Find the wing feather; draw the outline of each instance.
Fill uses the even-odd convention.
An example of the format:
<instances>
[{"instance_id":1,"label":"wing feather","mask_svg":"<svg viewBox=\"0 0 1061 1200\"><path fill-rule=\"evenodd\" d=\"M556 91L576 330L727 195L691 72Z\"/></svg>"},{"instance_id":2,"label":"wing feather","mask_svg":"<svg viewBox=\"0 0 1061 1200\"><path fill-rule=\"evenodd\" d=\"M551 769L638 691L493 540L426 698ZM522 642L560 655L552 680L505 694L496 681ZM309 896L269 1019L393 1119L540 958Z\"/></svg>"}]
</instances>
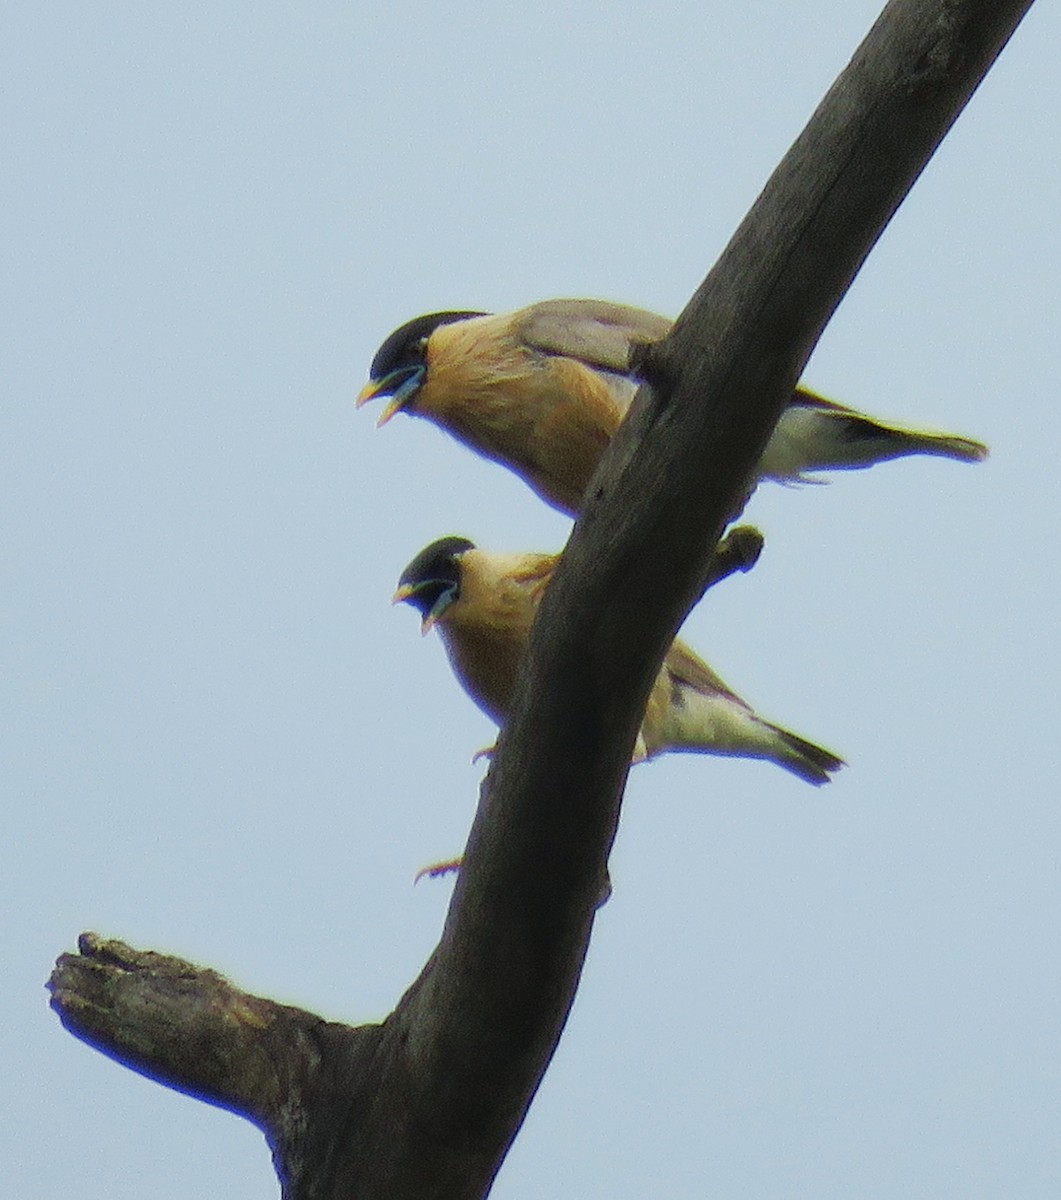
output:
<instances>
[{"instance_id":1,"label":"wing feather","mask_svg":"<svg viewBox=\"0 0 1061 1200\"><path fill-rule=\"evenodd\" d=\"M561 299L540 302L522 310L517 316L513 331L523 344L549 355L561 355L576 359L592 367L624 375L629 375L631 352L634 346L659 341L669 333L672 323L669 319L639 308L594 300Z\"/></svg>"},{"instance_id":2,"label":"wing feather","mask_svg":"<svg viewBox=\"0 0 1061 1200\"><path fill-rule=\"evenodd\" d=\"M665 659L664 668L673 679L686 684L695 690L707 696L720 694L751 711L747 703L731 690L717 674L683 642L676 640L672 645Z\"/></svg>"}]
</instances>

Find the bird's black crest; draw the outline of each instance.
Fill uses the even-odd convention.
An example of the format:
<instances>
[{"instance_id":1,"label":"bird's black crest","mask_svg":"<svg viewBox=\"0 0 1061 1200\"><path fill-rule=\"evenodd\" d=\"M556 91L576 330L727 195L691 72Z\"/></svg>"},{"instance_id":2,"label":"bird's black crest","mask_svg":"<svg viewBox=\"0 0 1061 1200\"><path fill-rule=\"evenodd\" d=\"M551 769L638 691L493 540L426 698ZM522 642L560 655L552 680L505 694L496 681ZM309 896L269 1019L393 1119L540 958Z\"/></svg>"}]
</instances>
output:
<instances>
[{"instance_id":1,"label":"bird's black crest","mask_svg":"<svg viewBox=\"0 0 1061 1200\"><path fill-rule=\"evenodd\" d=\"M422 607L420 601L426 602L425 613L430 608L439 593L447 587L459 587L460 573L457 559L467 551L476 548L469 539L457 536L448 536L432 543L424 549L409 563L400 576L399 587L423 585L429 582L440 584L438 591L429 594L423 591L411 597L410 602Z\"/></svg>"},{"instance_id":2,"label":"bird's black crest","mask_svg":"<svg viewBox=\"0 0 1061 1200\"><path fill-rule=\"evenodd\" d=\"M421 343L439 326L471 318L490 315L482 312L466 311L453 311L428 314L415 318L397 329L382 343L372 361L370 369L370 379L378 380L403 367L419 365L423 362Z\"/></svg>"}]
</instances>

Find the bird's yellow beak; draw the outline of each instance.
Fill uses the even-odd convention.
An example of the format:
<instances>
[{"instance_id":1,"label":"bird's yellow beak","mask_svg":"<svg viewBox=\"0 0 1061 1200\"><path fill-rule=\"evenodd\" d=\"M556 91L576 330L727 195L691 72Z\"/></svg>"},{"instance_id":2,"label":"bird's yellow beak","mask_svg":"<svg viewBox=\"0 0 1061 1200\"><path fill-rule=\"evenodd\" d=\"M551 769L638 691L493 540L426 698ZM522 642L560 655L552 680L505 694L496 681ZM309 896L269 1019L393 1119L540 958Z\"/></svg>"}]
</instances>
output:
<instances>
[{"instance_id":1,"label":"bird's yellow beak","mask_svg":"<svg viewBox=\"0 0 1061 1200\"><path fill-rule=\"evenodd\" d=\"M386 393L386 380L379 381L371 380L361 389L354 406L359 409L365 404L381 395ZM384 426L396 413L400 411L407 399L406 395L393 395L383 410L376 423L378 428Z\"/></svg>"},{"instance_id":2,"label":"bird's yellow beak","mask_svg":"<svg viewBox=\"0 0 1061 1200\"><path fill-rule=\"evenodd\" d=\"M392 604L404 602L414 595L417 589L416 585L407 584L398 588L392 596ZM434 626L438 618L442 614L429 613L422 618L421 631L422 636L426 636Z\"/></svg>"},{"instance_id":3,"label":"bird's yellow beak","mask_svg":"<svg viewBox=\"0 0 1061 1200\"><path fill-rule=\"evenodd\" d=\"M393 416L401 410L405 402L405 397L393 396L385 406L376 423L377 428L381 427L390 421Z\"/></svg>"},{"instance_id":4,"label":"bird's yellow beak","mask_svg":"<svg viewBox=\"0 0 1061 1200\"><path fill-rule=\"evenodd\" d=\"M392 398L385 407L377 422L377 427L384 425L399 411L409 406L422 384L426 373L426 367L419 365L396 369L380 379L371 379L362 389L357 398L355 407L359 408L368 402L380 396L388 395Z\"/></svg>"},{"instance_id":5,"label":"bird's yellow beak","mask_svg":"<svg viewBox=\"0 0 1061 1200\"><path fill-rule=\"evenodd\" d=\"M370 380L361 390L355 402L355 406L358 410L366 403L370 401L380 394L382 383L380 380Z\"/></svg>"}]
</instances>

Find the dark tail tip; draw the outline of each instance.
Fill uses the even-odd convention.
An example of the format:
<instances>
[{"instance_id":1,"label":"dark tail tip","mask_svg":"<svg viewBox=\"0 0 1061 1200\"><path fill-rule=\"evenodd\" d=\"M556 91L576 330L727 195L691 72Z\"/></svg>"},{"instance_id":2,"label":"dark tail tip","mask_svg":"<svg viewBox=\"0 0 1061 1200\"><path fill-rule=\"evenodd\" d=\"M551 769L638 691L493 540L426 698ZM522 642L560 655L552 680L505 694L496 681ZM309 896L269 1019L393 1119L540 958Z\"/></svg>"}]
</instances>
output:
<instances>
[{"instance_id":1,"label":"dark tail tip","mask_svg":"<svg viewBox=\"0 0 1061 1200\"><path fill-rule=\"evenodd\" d=\"M783 764L813 786L820 786L830 781L832 774L846 765L844 760L834 753L820 746L787 731L782 731L784 739L793 756Z\"/></svg>"}]
</instances>

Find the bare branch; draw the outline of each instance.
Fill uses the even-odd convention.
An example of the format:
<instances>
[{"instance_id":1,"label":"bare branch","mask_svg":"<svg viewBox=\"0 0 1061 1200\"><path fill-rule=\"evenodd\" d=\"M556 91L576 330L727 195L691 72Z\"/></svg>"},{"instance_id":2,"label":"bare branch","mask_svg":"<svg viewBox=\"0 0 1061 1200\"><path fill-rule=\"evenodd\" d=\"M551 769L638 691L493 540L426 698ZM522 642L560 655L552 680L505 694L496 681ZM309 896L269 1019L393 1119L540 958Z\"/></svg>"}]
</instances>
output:
<instances>
[{"instance_id":1,"label":"bare branch","mask_svg":"<svg viewBox=\"0 0 1061 1200\"><path fill-rule=\"evenodd\" d=\"M280 1097L280 1082L268 1057L263 1033L273 1025L281 1006L244 996L218 974L176 958L134 950L125 944L88 933L79 938L80 955L61 955L50 981L54 1005L68 1029L140 1071L172 1086L253 1118L276 1105Z\"/></svg>"},{"instance_id":2,"label":"bare branch","mask_svg":"<svg viewBox=\"0 0 1061 1200\"><path fill-rule=\"evenodd\" d=\"M137 949L87 932L79 938L79 953L61 955L49 981L53 1007L71 1033L135 1070L169 1086L242 1115L261 1127L272 1147L285 1196L310 1196L330 1144L337 1111L344 1114L353 1096L373 1079L372 1065L381 1039L381 1025L354 1027L324 1021L316 1015L242 992L218 973L172 956ZM327 1136L321 1139L320 1113L328 1113Z\"/></svg>"}]
</instances>

